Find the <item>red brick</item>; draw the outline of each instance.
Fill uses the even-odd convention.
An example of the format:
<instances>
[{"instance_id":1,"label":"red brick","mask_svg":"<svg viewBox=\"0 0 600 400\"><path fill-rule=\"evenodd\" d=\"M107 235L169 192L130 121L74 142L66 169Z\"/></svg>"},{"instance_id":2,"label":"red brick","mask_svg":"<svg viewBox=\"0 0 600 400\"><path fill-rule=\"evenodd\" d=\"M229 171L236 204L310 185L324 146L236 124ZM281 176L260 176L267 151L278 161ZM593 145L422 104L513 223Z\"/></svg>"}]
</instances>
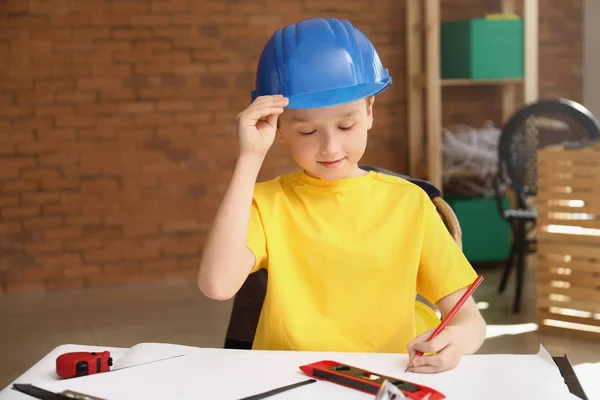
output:
<instances>
[{"instance_id":1,"label":"red brick","mask_svg":"<svg viewBox=\"0 0 600 400\"><path fill-rule=\"evenodd\" d=\"M77 79L77 86L79 89L90 90L105 90L109 88L116 89L122 88L122 78L118 77L110 76L94 76L92 77L85 77Z\"/></svg>"},{"instance_id":2,"label":"red brick","mask_svg":"<svg viewBox=\"0 0 600 400\"><path fill-rule=\"evenodd\" d=\"M179 232L191 232L199 230L199 222L192 220L185 221L179 221L175 222L163 223L162 227L163 231L168 233Z\"/></svg>"},{"instance_id":3,"label":"red brick","mask_svg":"<svg viewBox=\"0 0 600 400\"><path fill-rule=\"evenodd\" d=\"M80 183L78 179L59 179L54 178L50 179L44 179L41 184L41 187L46 190L54 190L73 189L77 189L80 187ZM51 207L48 210L55 209Z\"/></svg>"},{"instance_id":4,"label":"red brick","mask_svg":"<svg viewBox=\"0 0 600 400\"><path fill-rule=\"evenodd\" d=\"M84 278L73 278L71 279L50 280L46 282L46 288L49 292L62 291L84 288L86 286Z\"/></svg>"},{"instance_id":5,"label":"red brick","mask_svg":"<svg viewBox=\"0 0 600 400\"><path fill-rule=\"evenodd\" d=\"M82 236L82 227L63 227L59 228L49 229L45 230L44 235L48 239L68 239L77 238Z\"/></svg>"},{"instance_id":6,"label":"red brick","mask_svg":"<svg viewBox=\"0 0 600 400\"><path fill-rule=\"evenodd\" d=\"M43 242L31 242L27 243L24 247L25 251L35 255L40 255L56 253L63 251L63 242L59 240L47 240Z\"/></svg>"},{"instance_id":7,"label":"red brick","mask_svg":"<svg viewBox=\"0 0 600 400\"><path fill-rule=\"evenodd\" d=\"M137 97L133 90L125 89L112 89L110 90L99 90L99 96L101 101L125 100L133 100Z\"/></svg>"},{"instance_id":8,"label":"red brick","mask_svg":"<svg viewBox=\"0 0 600 400\"><path fill-rule=\"evenodd\" d=\"M41 214L40 206L16 206L14 207L6 207L2 209L1 216L4 218L21 218L35 216Z\"/></svg>"},{"instance_id":9,"label":"red brick","mask_svg":"<svg viewBox=\"0 0 600 400\"><path fill-rule=\"evenodd\" d=\"M11 206L18 205L19 203L19 196L15 194L16 195L0 195L0 208L7 206Z\"/></svg>"},{"instance_id":10,"label":"red brick","mask_svg":"<svg viewBox=\"0 0 600 400\"><path fill-rule=\"evenodd\" d=\"M165 26L171 24L171 16L167 14L139 14L133 15L130 19L130 23L134 26Z\"/></svg>"},{"instance_id":11,"label":"red brick","mask_svg":"<svg viewBox=\"0 0 600 400\"><path fill-rule=\"evenodd\" d=\"M106 249L98 250L95 249L91 250L86 250L84 254L84 258L86 262L93 263L103 263L113 261L118 261L122 259L121 253L112 249Z\"/></svg>"},{"instance_id":12,"label":"red brick","mask_svg":"<svg viewBox=\"0 0 600 400\"><path fill-rule=\"evenodd\" d=\"M74 39L75 38L86 40L95 39L109 39L111 36L111 29L108 27L101 27L79 26L74 26L72 29ZM93 47L96 49L98 48L95 46Z\"/></svg>"},{"instance_id":13,"label":"red brick","mask_svg":"<svg viewBox=\"0 0 600 400\"><path fill-rule=\"evenodd\" d=\"M33 113L33 107L20 105L16 106L13 105L9 106L0 108L0 117L8 117L31 116Z\"/></svg>"},{"instance_id":14,"label":"red brick","mask_svg":"<svg viewBox=\"0 0 600 400\"><path fill-rule=\"evenodd\" d=\"M152 35L152 28L129 27L125 28L119 27L114 27L112 30L112 37L116 39L135 39L150 38ZM147 5L140 3L118 2L123 5L128 4L133 4L142 5L147 7ZM157 32L157 36L165 36L158 34Z\"/></svg>"},{"instance_id":15,"label":"red brick","mask_svg":"<svg viewBox=\"0 0 600 400\"><path fill-rule=\"evenodd\" d=\"M17 54L38 53L36 54L45 53L51 53L53 50L53 41L46 39L31 39L27 40L13 40L11 43L11 52Z\"/></svg>"},{"instance_id":16,"label":"red brick","mask_svg":"<svg viewBox=\"0 0 600 400\"><path fill-rule=\"evenodd\" d=\"M58 77L81 77L90 76L92 73L92 65L72 64L60 64L58 65L54 65L52 69L52 75Z\"/></svg>"},{"instance_id":17,"label":"red brick","mask_svg":"<svg viewBox=\"0 0 600 400\"><path fill-rule=\"evenodd\" d=\"M43 106L36 107L36 115L44 116L67 115L71 115L75 112L73 106L69 105L47 105Z\"/></svg>"},{"instance_id":18,"label":"red brick","mask_svg":"<svg viewBox=\"0 0 600 400\"><path fill-rule=\"evenodd\" d=\"M77 109L78 113L82 114L91 115L109 115L114 114L117 110L117 103L108 103L90 103L78 104Z\"/></svg>"},{"instance_id":19,"label":"red brick","mask_svg":"<svg viewBox=\"0 0 600 400\"><path fill-rule=\"evenodd\" d=\"M33 154L42 154L52 152L56 150L57 146L56 142L29 142L27 143L22 143L17 145L17 150L18 154L22 154L26 155Z\"/></svg>"},{"instance_id":20,"label":"red brick","mask_svg":"<svg viewBox=\"0 0 600 400\"><path fill-rule=\"evenodd\" d=\"M109 225L105 226L101 225L90 225L88 226L84 226L84 236L89 237L104 238L108 238L121 237L123 232L122 226L118 225Z\"/></svg>"},{"instance_id":21,"label":"red brick","mask_svg":"<svg viewBox=\"0 0 600 400\"><path fill-rule=\"evenodd\" d=\"M127 102L118 104L118 109L120 112L129 114L148 113L154 111L155 107L154 102Z\"/></svg>"},{"instance_id":22,"label":"red brick","mask_svg":"<svg viewBox=\"0 0 600 400\"><path fill-rule=\"evenodd\" d=\"M59 192L37 192L35 193L26 193L22 194L22 204L44 204L56 202L60 201L61 197Z\"/></svg>"},{"instance_id":23,"label":"red brick","mask_svg":"<svg viewBox=\"0 0 600 400\"><path fill-rule=\"evenodd\" d=\"M102 270L100 266L94 265L81 265L77 266L73 266L65 267L63 271L63 275L67 278L92 277L98 276L102 274Z\"/></svg>"},{"instance_id":24,"label":"red brick","mask_svg":"<svg viewBox=\"0 0 600 400\"><path fill-rule=\"evenodd\" d=\"M198 13L198 15L205 15L204 12L209 13L214 13L223 12L227 11L229 4L228 2L218 1L209 2L199 1L191 1L190 4L190 10L195 11L199 11L203 13Z\"/></svg>"},{"instance_id":25,"label":"red brick","mask_svg":"<svg viewBox=\"0 0 600 400\"><path fill-rule=\"evenodd\" d=\"M67 0L55 0L51 1L43 0L29 0L29 11L35 13L41 14L58 13L66 13L70 11L70 2Z\"/></svg>"},{"instance_id":26,"label":"red brick","mask_svg":"<svg viewBox=\"0 0 600 400\"><path fill-rule=\"evenodd\" d=\"M142 262L142 271L144 272L160 270L165 271L170 270L174 270L178 268L178 262L176 258L166 258L168 259L151 260L147 260Z\"/></svg>"},{"instance_id":27,"label":"red brick","mask_svg":"<svg viewBox=\"0 0 600 400\"><path fill-rule=\"evenodd\" d=\"M12 181L7 180L1 181L0 179L0 193L23 192L33 191L37 190L38 186L37 182L33 181L14 180Z\"/></svg>"},{"instance_id":28,"label":"red brick","mask_svg":"<svg viewBox=\"0 0 600 400\"><path fill-rule=\"evenodd\" d=\"M195 268L177 269L171 270L167 270L165 276L166 280L192 280L197 278L198 272L198 267L196 266Z\"/></svg>"},{"instance_id":29,"label":"red brick","mask_svg":"<svg viewBox=\"0 0 600 400\"><path fill-rule=\"evenodd\" d=\"M60 129L42 129L37 132L37 135L40 141L44 142L49 141L51 142L56 141L72 140L76 137L74 129Z\"/></svg>"},{"instance_id":30,"label":"red brick","mask_svg":"<svg viewBox=\"0 0 600 400\"><path fill-rule=\"evenodd\" d=\"M58 169L52 168L43 168L41 169L27 170L21 172L20 177L25 180L37 180L56 179L60 179L60 173Z\"/></svg>"},{"instance_id":31,"label":"red brick","mask_svg":"<svg viewBox=\"0 0 600 400\"><path fill-rule=\"evenodd\" d=\"M185 27L179 26L171 26L167 27L154 27L155 36L160 38L164 37L167 38L186 37L193 34L193 28L184 26Z\"/></svg>"},{"instance_id":32,"label":"red brick","mask_svg":"<svg viewBox=\"0 0 600 400\"><path fill-rule=\"evenodd\" d=\"M56 117L56 127L70 127L79 128L93 126L95 122L95 120L93 116L76 115L72 116L65 116L61 115Z\"/></svg>"},{"instance_id":33,"label":"red brick","mask_svg":"<svg viewBox=\"0 0 600 400\"><path fill-rule=\"evenodd\" d=\"M95 41L95 52L98 54L106 54L111 55L118 52L127 52L131 51L131 40L116 40L112 39L108 40ZM121 67L124 65L115 65L110 63L111 59L112 58L108 57L101 60L95 60L94 66L101 61L106 61L102 64L109 64L114 67ZM103 74L95 74L97 75L112 76L111 72L107 72Z\"/></svg>"},{"instance_id":34,"label":"red brick","mask_svg":"<svg viewBox=\"0 0 600 400\"><path fill-rule=\"evenodd\" d=\"M4 179L19 178L19 172L22 168L35 166L35 159L28 157L2 157L0 160L0 179Z\"/></svg>"},{"instance_id":35,"label":"red brick","mask_svg":"<svg viewBox=\"0 0 600 400\"><path fill-rule=\"evenodd\" d=\"M91 25L96 26L106 26L110 27L115 26L125 26L130 24L131 17L126 13L110 11L100 12L91 14Z\"/></svg>"},{"instance_id":36,"label":"red brick","mask_svg":"<svg viewBox=\"0 0 600 400\"><path fill-rule=\"evenodd\" d=\"M176 115L176 122L180 124L193 123L193 124L200 123L204 123L209 122L213 117L209 114L201 112L195 112L185 113L181 112Z\"/></svg>"},{"instance_id":37,"label":"red brick","mask_svg":"<svg viewBox=\"0 0 600 400\"><path fill-rule=\"evenodd\" d=\"M53 117L34 117L33 119L29 118L23 119L13 119L13 129L18 130L33 130L51 128L53 125Z\"/></svg>"},{"instance_id":38,"label":"red brick","mask_svg":"<svg viewBox=\"0 0 600 400\"><path fill-rule=\"evenodd\" d=\"M32 38L41 39L47 40L58 41L71 38L71 31L70 27L66 27L45 27L33 28L29 30Z\"/></svg>"},{"instance_id":39,"label":"red brick","mask_svg":"<svg viewBox=\"0 0 600 400\"><path fill-rule=\"evenodd\" d=\"M108 179L100 179L96 180L86 180L82 181L81 189L83 193L92 192L97 192L116 191L119 189L119 185L117 181Z\"/></svg>"},{"instance_id":40,"label":"red brick","mask_svg":"<svg viewBox=\"0 0 600 400\"><path fill-rule=\"evenodd\" d=\"M4 221L0 220L0 234L5 235L15 234L19 234L22 233L21 226L19 221Z\"/></svg>"},{"instance_id":41,"label":"red brick","mask_svg":"<svg viewBox=\"0 0 600 400\"><path fill-rule=\"evenodd\" d=\"M194 103L190 101L170 99L168 100L162 100L157 102L156 105L158 111L186 111L194 109Z\"/></svg>"},{"instance_id":42,"label":"red brick","mask_svg":"<svg viewBox=\"0 0 600 400\"><path fill-rule=\"evenodd\" d=\"M152 2L151 9L155 12L172 12L187 11L189 7L189 0L156 0Z\"/></svg>"},{"instance_id":43,"label":"red brick","mask_svg":"<svg viewBox=\"0 0 600 400\"><path fill-rule=\"evenodd\" d=\"M53 78L51 79L44 79L36 80L34 84L35 90L44 91L51 91L70 90L75 89L75 80L68 78Z\"/></svg>"},{"instance_id":44,"label":"red brick","mask_svg":"<svg viewBox=\"0 0 600 400\"><path fill-rule=\"evenodd\" d=\"M136 221L132 223L126 223L124 226L124 235L133 237L140 236L145 236L154 235L159 233L159 227L157 223L146 222L142 221Z\"/></svg>"},{"instance_id":45,"label":"red brick","mask_svg":"<svg viewBox=\"0 0 600 400\"><path fill-rule=\"evenodd\" d=\"M103 75L107 74L111 76L127 76L131 75L132 71L132 67L129 65L100 64L99 64L94 64L92 67L92 75Z\"/></svg>"},{"instance_id":46,"label":"red brick","mask_svg":"<svg viewBox=\"0 0 600 400\"><path fill-rule=\"evenodd\" d=\"M63 168L68 166L69 168L78 164L80 160L80 158L78 154L69 153L65 152L55 152L57 153L43 154L38 155L38 163L40 167L50 168L63 167ZM71 169L66 169L67 172Z\"/></svg>"},{"instance_id":47,"label":"red brick","mask_svg":"<svg viewBox=\"0 0 600 400\"><path fill-rule=\"evenodd\" d=\"M62 218L58 217L50 217L47 216L43 217L36 217L25 219L23 222L25 229L32 229L49 228L58 227L62 225Z\"/></svg>"},{"instance_id":48,"label":"red brick","mask_svg":"<svg viewBox=\"0 0 600 400\"><path fill-rule=\"evenodd\" d=\"M98 95L93 91L88 91L78 90L76 91L68 92L68 91L56 93L56 98L59 102L76 103L83 103L92 102L96 100Z\"/></svg>"},{"instance_id":49,"label":"red brick","mask_svg":"<svg viewBox=\"0 0 600 400\"><path fill-rule=\"evenodd\" d=\"M191 62L191 55L189 51L158 51L153 54L152 60L157 63L177 64L182 63L187 63Z\"/></svg>"},{"instance_id":50,"label":"red brick","mask_svg":"<svg viewBox=\"0 0 600 400\"><path fill-rule=\"evenodd\" d=\"M80 238L76 239L71 239L65 242L64 246L67 251L75 251L82 250L95 249L99 248L103 246L103 241L97 238Z\"/></svg>"}]
</instances>

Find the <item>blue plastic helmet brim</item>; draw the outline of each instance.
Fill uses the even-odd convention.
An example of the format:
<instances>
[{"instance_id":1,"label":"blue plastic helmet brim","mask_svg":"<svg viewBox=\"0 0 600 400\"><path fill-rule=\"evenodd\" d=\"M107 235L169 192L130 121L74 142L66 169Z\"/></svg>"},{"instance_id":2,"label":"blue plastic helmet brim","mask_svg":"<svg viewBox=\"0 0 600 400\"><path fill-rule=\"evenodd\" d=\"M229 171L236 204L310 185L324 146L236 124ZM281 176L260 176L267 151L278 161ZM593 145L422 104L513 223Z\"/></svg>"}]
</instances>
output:
<instances>
[{"instance_id":1,"label":"blue plastic helmet brim","mask_svg":"<svg viewBox=\"0 0 600 400\"><path fill-rule=\"evenodd\" d=\"M325 91L296 95L288 97L289 103L286 109L306 109L330 107L350 103L367 97L373 95L377 95L386 89L391 85L392 81L390 77L379 83L365 84Z\"/></svg>"}]
</instances>

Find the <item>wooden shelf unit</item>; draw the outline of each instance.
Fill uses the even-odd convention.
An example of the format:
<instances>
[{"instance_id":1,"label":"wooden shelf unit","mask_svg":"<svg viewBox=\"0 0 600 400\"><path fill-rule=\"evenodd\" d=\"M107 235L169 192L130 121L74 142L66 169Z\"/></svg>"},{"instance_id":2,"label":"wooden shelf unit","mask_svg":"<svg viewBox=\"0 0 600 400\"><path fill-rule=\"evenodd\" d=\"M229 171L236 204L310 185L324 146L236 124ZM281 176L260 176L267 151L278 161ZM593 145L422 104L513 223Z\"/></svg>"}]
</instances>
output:
<instances>
[{"instance_id":1,"label":"wooden shelf unit","mask_svg":"<svg viewBox=\"0 0 600 400\"><path fill-rule=\"evenodd\" d=\"M453 86L486 85L500 85L502 89L502 122L504 123L518 108L516 92L517 85L523 85L523 103L529 103L538 99L538 0L524 0L524 78L520 79L490 79L482 80L460 79L441 79L441 64L440 33L441 27L440 0L407 0L406 25L408 110L409 152L409 172L410 176L426 179L441 189L443 183L442 158L442 88ZM501 13L516 13L516 0L501 0Z\"/></svg>"}]
</instances>

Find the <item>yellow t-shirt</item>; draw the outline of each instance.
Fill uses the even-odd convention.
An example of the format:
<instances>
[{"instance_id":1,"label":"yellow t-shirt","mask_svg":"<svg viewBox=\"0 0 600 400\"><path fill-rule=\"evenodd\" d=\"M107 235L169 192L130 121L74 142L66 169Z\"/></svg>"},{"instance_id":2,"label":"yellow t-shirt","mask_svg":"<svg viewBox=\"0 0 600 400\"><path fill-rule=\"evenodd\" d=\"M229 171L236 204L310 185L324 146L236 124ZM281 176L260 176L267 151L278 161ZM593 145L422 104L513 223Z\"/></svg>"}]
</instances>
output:
<instances>
[{"instance_id":1,"label":"yellow t-shirt","mask_svg":"<svg viewBox=\"0 0 600 400\"><path fill-rule=\"evenodd\" d=\"M253 345L254 349L281 350L405 353L407 344L415 337L415 293L419 293L434 303L445 296L470 284L475 280L476 274L443 223L427 194L419 187L399 177L373 172L363 176L332 181L316 179L302 171L257 184L254 193L247 244L257 260L252 272L264 267L268 272L267 291Z\"/></svg>"}]
</instances>

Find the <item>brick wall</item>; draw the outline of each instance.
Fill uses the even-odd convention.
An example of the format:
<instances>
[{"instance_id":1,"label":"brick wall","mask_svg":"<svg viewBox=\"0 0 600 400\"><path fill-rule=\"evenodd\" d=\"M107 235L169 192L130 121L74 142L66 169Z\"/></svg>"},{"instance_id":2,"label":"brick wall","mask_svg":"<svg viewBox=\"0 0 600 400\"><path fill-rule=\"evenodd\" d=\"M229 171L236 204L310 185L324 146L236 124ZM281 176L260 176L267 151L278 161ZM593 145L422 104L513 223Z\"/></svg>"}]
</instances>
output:
<instances>
[{"instance_id":1,"label":"brick wall","mask_svg":"<svg viewBox=\"0 0 600 400\"><path fill-rule=\"evenodd\" d=\"M364 161L406 172L406 118L404 24L404 3L396 1L328 0L279 1L267 0L9 0L0 2L0 234L0 291L57 290L132 282L195 277L205 234L225 189L237 153L235 117L248 103L255 63L261 47L272 32L287 23L319 14L349 18L371 37L396 84L378 99L374 127ZM561 95L581 99L581 3L548 0L540 11L540 73L541 95ZM444 122L480 123L482 119L498 119L499 105L494 87L445 90ZM473 16L495 10L498 1L473 2L466 0L444 1L444 19ZM291 170L292 164L281 148L275 147L266 161L261 180Z\"/></svg>"}]
</instances>

